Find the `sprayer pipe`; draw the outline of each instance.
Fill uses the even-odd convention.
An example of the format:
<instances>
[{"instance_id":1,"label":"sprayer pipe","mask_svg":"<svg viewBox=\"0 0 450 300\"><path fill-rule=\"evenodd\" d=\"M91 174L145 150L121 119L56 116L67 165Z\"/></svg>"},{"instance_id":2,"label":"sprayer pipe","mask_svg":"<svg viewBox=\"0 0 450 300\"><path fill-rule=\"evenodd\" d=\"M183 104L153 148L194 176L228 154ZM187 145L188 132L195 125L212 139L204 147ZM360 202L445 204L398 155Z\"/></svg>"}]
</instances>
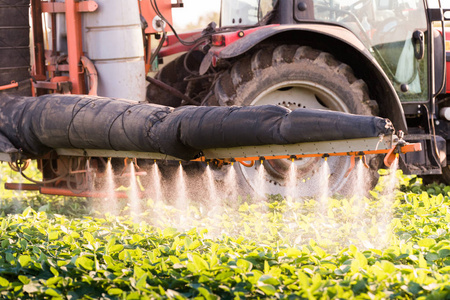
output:
<instances>
[{"instance_id":1,"label":"sprayer pipe","mask_svg":"<svg viewBox=\"0 0 450 300\"><path fill-rule=\"evenodd\" d=\"M248 167L253 167L255 163L255 161L250 161L252 162L248 163L244 161L239 161L243 166Z\"/></svg>"},{"instance_id":2,"label":"sprayer pipe","mask_svg":"<svg viewBox=\"0 0 450 300\"><path fill-rule=\"evenodd\" d=\"M6 85L0 86L0 91L3 90L5 90L13 88L18 87L18 83L13 81L10 84Z\"/></svg>"},{"instance_id":3,"label":"sprayer pipe","mask_svg":"<svg viewBox=\"0 0 450 300\"><path fill-rule=\"evenodd\" d=\"M76 193L68 189L61 188L47 187L41 187L40 190L41 194L58 195L73 197L86 197L101 198L108 197L107 193L101 192L95 192L85 191L78 193ZM125 192L115 192L115 197L120 199L124 199L128 198L128 194Z\"/></svg>"},{"instance_id":4,"label":"sprayer pipe","mask_svg":"<svg viewBox=\"0 0 450 300\"><path fill-rule=\"evenodd\" d=\"M89 91L88 95L92 95L97 96L98 84L98 76L97 71L94 64L93 65L92 61L85 56L81 56L81 62L83 66L88 72L88 74L90 82L89 87Z\"/></svg>"}]
</instances>

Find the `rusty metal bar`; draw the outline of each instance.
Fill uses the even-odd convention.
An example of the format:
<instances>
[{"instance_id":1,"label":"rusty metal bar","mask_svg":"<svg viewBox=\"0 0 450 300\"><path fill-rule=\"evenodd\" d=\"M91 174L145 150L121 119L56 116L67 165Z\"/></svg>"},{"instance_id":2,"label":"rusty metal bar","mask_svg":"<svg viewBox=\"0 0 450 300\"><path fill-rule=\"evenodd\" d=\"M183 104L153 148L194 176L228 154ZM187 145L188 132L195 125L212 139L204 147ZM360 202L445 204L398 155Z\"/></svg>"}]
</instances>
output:
<instances>
[{"instance_id":1,"label":"rusty metal bar","mask_svg":"<svg viewBox=\"0 0 450 300\"><path fill-rule=\"evenodd\" d=\"M96 191L86 191L78 193L76 193L68 189L63 188L45 187L40 187L40 194L56 195L74 197L80 197L101 198L105 198L109 197L109 193ZM119 191L115 193L116 198L121 199L127 199L129 195L125 192Z\"/></svg>"},{"instance_id":2,"label":"rusty metal bar","mask_svg":"<svg viewBox=\"0 0 450 300\"><path fill-rule=\"evenodd\" d=\"M36 184L22 183L5 183L4 187L8 190L20 190L35 191L39 191L40 187L40 186Z\"/></svg>"}]
</instances>

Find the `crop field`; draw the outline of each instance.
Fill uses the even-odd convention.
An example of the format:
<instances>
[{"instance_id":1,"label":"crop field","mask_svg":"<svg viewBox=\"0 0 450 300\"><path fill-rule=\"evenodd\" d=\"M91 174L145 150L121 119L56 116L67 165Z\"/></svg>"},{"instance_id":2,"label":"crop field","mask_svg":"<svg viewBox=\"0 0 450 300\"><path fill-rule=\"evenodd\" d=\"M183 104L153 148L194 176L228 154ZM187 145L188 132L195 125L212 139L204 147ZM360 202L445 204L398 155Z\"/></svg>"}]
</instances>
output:
<instances>
[{"instance_id":1,"label":"crop field","mask_svg":"<svg viewBox=\"0 0 450 300\"><path fill-rule=\"evenodd\" d=\"M326 208L317 200L294 201L275 196L261 202L241 202L222 206L218 212L212 213L193 203L184 215L186 226L174 221L180 213L173 208L146 198L143 202L146 211L140 216L139 223L123 214L116 216L99 212L100 203L92 203L84 199L48 197L31 193L23 193L1 190L0 206L2 214L0 218L0 299L251 299L265 298L278 299L441 299L450 297L450 204L449 195L450 187L436 184L425 186L416 177L407 177L397 173L398 189L392 194L384 193L387 175L382 177L377 187L364 199L348 198L329 199ZM13 175L5 165L1 165L2 182L11 181Z\"/></svg>"}]
</instances>

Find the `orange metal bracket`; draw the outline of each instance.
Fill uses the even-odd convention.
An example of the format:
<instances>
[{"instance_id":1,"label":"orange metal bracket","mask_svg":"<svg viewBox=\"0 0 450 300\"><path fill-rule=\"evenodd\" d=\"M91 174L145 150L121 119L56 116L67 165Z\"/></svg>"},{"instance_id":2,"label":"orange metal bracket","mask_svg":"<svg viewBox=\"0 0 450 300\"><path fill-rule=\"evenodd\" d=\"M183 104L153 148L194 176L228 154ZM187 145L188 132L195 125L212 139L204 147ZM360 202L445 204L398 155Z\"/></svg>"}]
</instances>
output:
<instances>
[{"instance_id":1,"label":"orange metal bracket","mask_svg":"<svg viewBox=\"0 0 450 300\"><path fill-rule=\"evenodd\" d=\"M350 166L346 173L345 173L344 177L348 177L351 172L354 168L355 164L355 156L351 156L350 159Z\"/></svg>"},{"instance_id":2,"label":"orange metal bracket","mask_svg":"<svg viewBox=\"0 0 450 300\"><path fill-rule=\"evenodd\" d=\"M350 156L351 161L350 162L350 166L345 175L344 176L344 177L348 177L352 170L354 169L355 165L356 156ZM368 169L370 168L368 164L367 165L366 156L364 156L366 155L360 156L361 161L362 160L364 167Z\"/></svg>"},{"instance_id":3,"label":"orange metal bracket","mask_svg":"<svg viewBox=\"0 0 450 300\"><path fill-rule=\"evenodd\" d=\"M390 167L399 154L397 153L404 153L420 151L422 150L421 144L419 143L415 143L413 144L408 144L401 146L397 147L397 146L389 150L384 159L384 164L388 167Z\"/></svg>"},{"instance_id":4,"label":"orange metal bracket","mask_svg":"<svg viewBox=\"0 0 450 300\"><path fill-rule=\"evenodd\" d=\"M407 144L403 146L401 146L399 152L404 153L413 152L417 152L422 150L421 143L415 143L411 144Z\"/></svg>"},{"instance_id":5,"label":"orange metal bracket","mask_svg":"<svg viewBox=\"0 0 450 300\"><path fill-rule=\"evenodd\" d=\"M386 167L390 167L396 158L397 156L395 152L396 148L397 147L393 147L393 148L389 150L389 152L385 155L384 159L384 163Z\"/></svg>"},{"instance_id":6,"label":"orange metal bracket","mask_svg":"<svg viewBox=\"0 0 450 300\"><path fill-rule=\"evenodd\" d=\"M368 164L367 165L367 160L365 154L361 159L363 160L363 164L366 169L369 169L370 168Z\"/></svg>"},{"instance_id":7,"label":"orange metal bracket","mask_svg":"<svg viewBox=\"0 0 450 300\"><path fill-rule=\"evenodd\" d=\"M18 87L18 83L13 80L12 82L11 80L11 83L7 85L0 86L0 91L3 90L5 90L13 88Z\"/></svg>"}]
</instances>

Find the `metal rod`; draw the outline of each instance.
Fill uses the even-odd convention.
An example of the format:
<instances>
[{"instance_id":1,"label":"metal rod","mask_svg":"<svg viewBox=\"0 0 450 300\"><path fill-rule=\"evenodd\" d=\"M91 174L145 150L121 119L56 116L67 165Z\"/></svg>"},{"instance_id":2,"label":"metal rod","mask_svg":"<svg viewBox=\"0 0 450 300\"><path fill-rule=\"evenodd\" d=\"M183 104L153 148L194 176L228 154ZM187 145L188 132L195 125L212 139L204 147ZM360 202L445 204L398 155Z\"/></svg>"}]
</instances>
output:
<instances>
[{"instance_id":1,"label":"metal rod","mask_svg":"<svg viewBox=\"0 0 450 300\"><path fill-rule=\"evenodd\" d=\"M13 88L18 87L18 83L16 82L11 82L10 84L6 85L0 86L0 91L9 89Z\"/></svg>"},{"instance_id":2,"label":"metal rod","mask_svg":"<svg viewBox=\"0 0 450 300\"><path fill-rule=\"evenodd\" d=\"M176 89L159 80L155 79L151 77L147 76L146 79L148 81L151 83L156 85L166 91L181 99L182 99L191 104L199 106L201 104L182 93Z\"/></svg>"},{"instance_id":3,"label":"metal rod","mask_svg":"<svg viewBox=\"0 0 450 300\"><path fill-rule=\"evenodd\" d=\"M93 191L86 191L78 193L76 193L68 189L63 188L45 187L41 187L40 189L40 193L42 194L55 195L67 196L72 197L80 197L101 198L105 198L109 196L109 193ZM129 195L125 192L115 192L115 194L116 198L121 199L127 199Z\"/></svg>"},{"instance_id":4,"label":"metal rod","mask_svg":"<svg viewBox=\"0 0 450 300\"><path fill-rule=\"evenodd\" d=\"M41 186L36 184L22 183L5 183L5 189L10 190L22 190L33 191L37 191L39 190Z\"/></svg>"}]
</instances>

